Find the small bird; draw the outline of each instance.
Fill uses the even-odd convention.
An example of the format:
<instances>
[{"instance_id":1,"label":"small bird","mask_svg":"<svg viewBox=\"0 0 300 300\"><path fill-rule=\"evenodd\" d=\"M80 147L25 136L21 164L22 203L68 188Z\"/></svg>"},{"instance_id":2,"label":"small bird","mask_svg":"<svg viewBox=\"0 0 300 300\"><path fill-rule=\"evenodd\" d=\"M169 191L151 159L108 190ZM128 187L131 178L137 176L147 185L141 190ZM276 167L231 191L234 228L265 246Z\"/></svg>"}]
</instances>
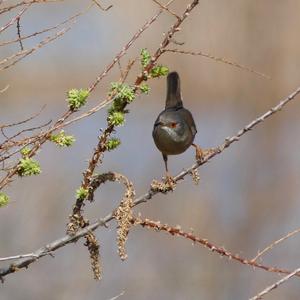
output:
<instances>
[{"instance_id":1,"label":"small bird","mask_svg":"<svg viewBox=\"0 0 300 300\"><path fill-rule=\"evenodd\" d=\"M203 155L201 148L193 143L197 131L195 123L191 112L183 107L180 84L180 79L177 72L170 72L167 77L167 93L165 109L159 114L154 124L152 135L157 148L159 149L162 154L165 163L166 177L167 181L172 178L169 174L167 165L168 155L176 155L185 152L192 144L196 149L196 159L200 161Z\"/></svg>"}]
</instances>

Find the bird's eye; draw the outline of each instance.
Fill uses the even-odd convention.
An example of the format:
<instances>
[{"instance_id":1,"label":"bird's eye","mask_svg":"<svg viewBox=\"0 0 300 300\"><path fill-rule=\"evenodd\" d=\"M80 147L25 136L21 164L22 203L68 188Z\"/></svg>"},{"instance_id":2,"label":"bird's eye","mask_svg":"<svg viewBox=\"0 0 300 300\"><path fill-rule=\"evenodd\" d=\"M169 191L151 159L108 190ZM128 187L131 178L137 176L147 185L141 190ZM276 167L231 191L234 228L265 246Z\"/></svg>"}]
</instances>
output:
<instances>
[{"instance_id":1,"label":"bird's eye","mask_svg":"<svg viewBox=\"0 0 300 300\"><path fill-rule=\"evenodd\" d=\"M176 122L172 122L171 124L170 122L170 127L172 128L176 128L177 124Z\"/></svg>"}]
</instances>

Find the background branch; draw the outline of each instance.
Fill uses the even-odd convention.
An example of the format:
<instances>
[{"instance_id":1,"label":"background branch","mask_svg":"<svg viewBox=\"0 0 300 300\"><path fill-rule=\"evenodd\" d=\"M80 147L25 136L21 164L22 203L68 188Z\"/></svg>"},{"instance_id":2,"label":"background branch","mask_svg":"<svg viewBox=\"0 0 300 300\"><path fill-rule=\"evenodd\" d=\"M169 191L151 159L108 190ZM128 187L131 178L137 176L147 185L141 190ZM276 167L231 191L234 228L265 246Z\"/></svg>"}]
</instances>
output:
<instances>
[{"instance_id":1,"label":"background branch","mask_svg":"<svg viewBox=\"0 0 300 300\"><path fill-rule=\"evenodd\" d=\"M273 242L266 247L261 251L259 251L257 255L251 260L253 261L257 261L258 257L259 258L267 252L270 251L274 247L280 243L300 232L300 228L299 228L295 230L291 232L290 232L284 236L277 240Z\"/></svg>"},{"instance_id":2,"label":"background branch","mask_svg":"<svg viewBox=\"0 0 300 300\"><path fill-rule=\"evenodd\" d=\"M273 284L264 289L264 290L255 296L249 299L252 300L254 300L263 299L261 298L270 292L275 289L282 284L286 282L292 277L296 275L299 276L300 268L298 268L286 276L279 280Z\"/></svg>"}]
</instances>

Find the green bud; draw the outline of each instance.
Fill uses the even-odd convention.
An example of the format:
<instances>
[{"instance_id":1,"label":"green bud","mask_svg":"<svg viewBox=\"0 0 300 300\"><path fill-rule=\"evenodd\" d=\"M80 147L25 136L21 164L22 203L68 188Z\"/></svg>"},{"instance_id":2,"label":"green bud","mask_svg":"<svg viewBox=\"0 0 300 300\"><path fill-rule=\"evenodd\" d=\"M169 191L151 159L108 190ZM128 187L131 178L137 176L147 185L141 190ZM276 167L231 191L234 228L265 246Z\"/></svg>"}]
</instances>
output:
<instances>
[{"instance_id":1,"label":"green bud","mask_svg":"<svg viewBox=\"0 0 300 300\"><path fill-rule=\"evenodd\" d=\"M153 67L150 73L151 77L154 78L160 77L162 76L166 76L169 72L169 71L168 67L160 65Z\"/></svg>"},{"instance_id":2,"label":"green bud","mask_svg":"<svg viewBox=\"0 0 300 300\"><path fill-rule=\"evenodd\" d=\"M76 199L80 200L82 201L86 199L88 195L88 190L82 187L80 187L80 188L76 190Z\"/></svg>"},{"instance_id":3,"label":"green bud","mask_svg":"<svg viewBox=\"0 0 300 300\"><path fill-rule=\"evenodd\" d=\"M0 193L0 207L2 207L6 206L9 202L10 199L9 198L5 193L1 192Z\"/></svg>"},{"instance_id":4,"label":"green bud","mask_svg":"<svg viewBox=\"0 0 300 300\"><path fill-rule=\"evenodd\" d=\"M31 151L31 149L30 148L26 146L25 148L24 146L23 150L22 148L20 152L23 157L24 158L28 156Z\"/></svg>"},{"instance_id":5,"label":"green bud","mask_svg":"<svg viewBox=\"0 0 300 300\"><path fill-rule=\"evenodd\" d=\"M124 84L117 82L112 82L111 85L110 95L114 95L114 102L118 101L120 105L122 102L126 102L128 103L132 102L135 98L135 96L134 89L126 84Z\"/></svg>"},{"instance_id":6,"label":"green bud","mask_svg":"<svg viewBox=\"0 0 300 300\"><path fill-rule=\"evenodd\" d=\"M61 130L57 135L51 135L50 140L58 145L58 146L63 147L67 147L72 146L72 145L75 141L75 140L74 136L70 135L66 135L64 131L65 130Z\"/></svg>"},{"instance_id":7,"label":"green bud","mask_svg":"<svg viewBox=\"0 0 300 300\"><path fill-rule=\"evenodd\" d=\"M25 176L37 175L41 173L40 165L38 164L40 163L35 160L27 157L26 158L20 159L18 169L17 168L18 175L22 177Z\"/></svg>"},{"instance_id":8,"label":"green bud","mask_svg":"<svg viewBox=\"0 0 300 300\"><path fill-rule=\"evenodd\" d=\"M81 107L86 104L87 97L89 96L89 91L85 89L79 89L81 90L76 89L72 89L68 91L67 95L67 99L69 107L72 111L78 110Z\"/></svg>"},{"instance_id":9,"label":"green bud","mask_svg":"<svg viewBox=\"0 0 300 300\"><path fill-rule=\"evenodd\" d=\"M139 87L141 92L145 94L148 94L150 91L150 87L146 84L141 84Z\"/></svg>"},{"instance_id":10,"label":"green bud","mask_svg":"<svg viewBox=\"0 0 300 300\"><path fill-rule=\"evenodd\" d=\"M117 148L121 143L120 139L116 138L112 138L108 140L106 144L107 150L110 151L111 151Z\"/></svg>"},{"instance_id":11,"label":"green bud","mask_svg":"<svg viewBox=\"0 0 300 300\"><path fill-rule=\"evenodd\" d=\"M123 125L125 121L124 113L120 112L111 112L113 113L109 114L108 118L108 122L112 125L119 126Z\"/></svg>"},{"instance_id":12,"label":"green bud","mask_svg":"<svg viewBox=\"0 0 300 300\"><path fill-rule=\"evenodd\" d=\"M144 48L144 49L141 50L140 58L142 67L144 68L149 64L151 60L151 56L148 50Z\"/></svg>"}]
</instances>

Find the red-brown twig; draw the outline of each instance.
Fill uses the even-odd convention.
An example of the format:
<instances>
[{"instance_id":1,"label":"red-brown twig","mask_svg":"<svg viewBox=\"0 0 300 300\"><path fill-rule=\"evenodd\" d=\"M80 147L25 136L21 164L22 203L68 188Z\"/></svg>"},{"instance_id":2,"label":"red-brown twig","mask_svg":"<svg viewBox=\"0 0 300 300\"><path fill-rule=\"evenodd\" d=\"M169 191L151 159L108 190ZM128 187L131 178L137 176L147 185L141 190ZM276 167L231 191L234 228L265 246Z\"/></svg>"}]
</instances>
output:
<instances>
[{"instance_id":1,"label":"red-brown twig","mask_svg":"<svg viewBox=\"0 0 300 300\"><path fill-rule=\"evenodd\" d=\"M180 227L176 226L177 227L170 226L166 224L162 224L158 221L154 221L147 219L143 219L137 218L133 220L134 224L138 224L142 226L147 228L152 229L159 231L164 231L174 236L180 236L186 239L188 239L207 248L213 252L218 254L222 257L226 257L230 260L236 261L242 264L262 269L269 272L273 272L283 274L290 274L291 271L282 269L276 267L270 266L266 266L248 259L240 257L239 255L231 253L224 248L213 244L206 239L198 237L192 233L187 232L183 231Z\"/></svg>"},{"instance_id":2,"label":"red-brown twig","mask_svg":"<svg viewBox=\"0 0 300 300\"><path fill-rule=\"evenodd\" d=\"M198 51L196 52L192 51L188 51L176 49L165 49L165 52L176 53L189 55L196 56L200 56L208 58L218 62L224 63L247 71L263 77L268 79L272 79L267 75L242 64L235 62L226 58L216 56L206 52L202 51Z\"/></svg>"}]
</instances>

